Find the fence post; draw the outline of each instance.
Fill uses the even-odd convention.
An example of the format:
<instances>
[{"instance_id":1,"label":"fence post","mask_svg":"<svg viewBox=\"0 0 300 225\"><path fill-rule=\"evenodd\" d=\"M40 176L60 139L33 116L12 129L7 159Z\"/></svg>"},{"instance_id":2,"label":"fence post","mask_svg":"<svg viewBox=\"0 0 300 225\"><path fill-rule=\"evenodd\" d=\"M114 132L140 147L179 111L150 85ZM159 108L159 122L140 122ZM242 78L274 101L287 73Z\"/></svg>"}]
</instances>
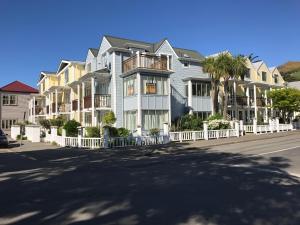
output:
<instances>
[{"instance_id":1,"label":"fence post","mask_svg":"<svg viewBox=\"0 0 300 225\"><path fill-rule=\"evenodd\" d=\"M179 141L182 142L182 132L179 132Z\"/></svg>"},{"instance_id":2,"label":"fence post","mask_svg":"<svg viewBox=\"0 0 300 225\"><path fill-rule=\"evenodd\" d=\"M210 139L208 137L208 123L209 122L205 121L203 123L204 139L206 140Z\"/></svg>"},{"instance_id":3,"label":"fence post","mask_svg":"<svg viewBox=\"0 0 300 225\"><path fill-rule=\"evenodd\" d=\"M52 142L56 141L57 131L57 126L51 126L51 142Z\"/></svg>"},{"instance_id":4,"label":"fence post","mask_svg":"<svg viewBox=\"0 0 300 225\"><path fill-rule=\"evenodd\" d=\"M104 127L104 129L103 142L104 148L108 148L109 146L109 129L106 127Z\"/></svg>"},{"instance_id":5,"label":"fence post","mask_svg":"<svg viewBox=\"0 0 300 225\"><path fill-rule=\"evenodd\" d=\"M279 122L279 118L277 116L275 120L276 126L277 133L278 132L280 132Z\"/></svg>"},{"instance_id":6,"label":"fence post","mask_svg":"<svg viewBox=\"0 0 300 225\"><path fill-rule=\"evenodd\" d=\"M273 132L273 123L271 118L269 118L268 122L269 120L269 129L272 134Z\"/></svg>"},{"instance_id":7,"label":"fence post","mask_svg":"<svg viewBox=\"0 0 300 225\"><path fill-rule=\"evenodd\" d=\"M196 132L194 130L192 133L192 137L193 141L196 141Z\"/></svg>"},{"instance_id":8,"label":"fence post","mask_svg":"<svg viewBox=\"0 0 300 225\"><path fill-rule=\"evenodd\" d=\"M142 130L141 126L138 126L137 129L137 145L140 146L142 145L142 137L141 139L142 134Z\"/></svg>"},{"instance_id":9,"label":"fence post","mask_svg":"<svg viewBox=\"0 0 300 225\"><path fill-rule=\"evenodd\" d=\"M165 144L170 142L169 128L169 124L168 123L164 123L163 126L163 143Z\"/></svg>"},{"instance_id":10,"label":"fence post","mask_svg":"<svg viewBox=\"0 0 300 225\"><path fill-rule=\"evenodd\" d=\"M12 125L11 128L11 138L15 140L17 139L17 136L21 134L21 130L20 125Z\"/></svg>"},{"instance_id":11,"label":"fence post","mask_svg":"<svg viewBox=\"0 0 300 225\"><path fill-rule=\"evenodd\" d=\"M236 137L239 137L239 122L237 121L235 121L235 127L236 133Z\"/></svg>"},{"instance_id":12,"label":"fence post","mask_svg":"<svg viewBox=\"0 0 300 225\"><path fill-rule=\"evenodd\" d=\"M253 133L256 134L257 134L257 122L256 118L253 118Z\"/></svg>"},{"instance_id":13,"label":"fence post","mask_svg":"<svg viewBox=\"0 0 300 225\"><path fill-rule=\"evenodd\" d=\"M78 131L78 147L81 148L82 146L82 142L83 128L81 127L77 127Z\"/></svg>"},{"instance_id":14,"label":"fence post","mask_svg":"<svg viewBox=\"0 0 300 225\"><path fill-rule=\"evenodd\" d=\"M241 136L244 136L244 129L243 120L240 120L239 126L240 128L240 132Z\"/></svg>"},{"instance_id":15,"label":"fence post","mask_svg":"<svg viewBox=\"0 0 300 225\"><path fill-rule=\"evenodd\" d=\"M66 146L66 130L64 129L62 129L62 135L61 139L62 137L61 146L64 147Z\"/></svg>"}]
</instances>

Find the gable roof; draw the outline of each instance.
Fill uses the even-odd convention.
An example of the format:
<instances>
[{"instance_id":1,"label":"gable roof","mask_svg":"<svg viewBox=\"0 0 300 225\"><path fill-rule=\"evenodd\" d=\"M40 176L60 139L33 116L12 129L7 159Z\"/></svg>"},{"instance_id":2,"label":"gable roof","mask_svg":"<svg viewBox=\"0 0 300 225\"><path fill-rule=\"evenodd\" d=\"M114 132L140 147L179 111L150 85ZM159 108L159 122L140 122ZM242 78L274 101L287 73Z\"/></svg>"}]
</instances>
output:
<instances>
[{"instance_id":1,"label":"gable roof","mask_svg":"<svg viewBox=\"0 0 300 225\"><path fill-rule=\"evenodd\" d=\"M140 48L145 50L151 53L155 53L159 48L167 39L168 38L165 38L158 42L154 43L145 42L141 41L134 40L122 38L110 36L108 35L104 35L104 36L113 48L116 48L127 49L131 47L134 48ZM190 58L200 60L204 59L205 58L201 54L194 50L179 48L172 47L175 52L178 56L179 57L186 58Z\"/></svg>"},{"instance_id":2,"label":"gable roof","mask_svg":"<svg viewBox=\"0 0 300 225\"><path fill-rule=\"evenodd\" d=\"M0 88L1 91L10 92L27 93L36 93L40 92L36 89L19 81L14 81Z\"/></svg>"},{"instance_id":3,"label":"gable roof","mask_svg":"<svg viewBox=\"0 0 300 225\"><path fill-rule=\"evenodd\" d=\"M256 62L252 63L254 67L254 68L258 70L263 63L263 61L258 61L260 62Z\"/></svg>"},{"instance_id":4,"label":"gable roof","mask_svg":"<svg viewBox=\"0 0 300 225\"><path fill-rule=\"evenodd\" d=\"M92 54L96 57L97 57L99 50L100 49L93 48L89 48L89 52L90 50Z\"/></svg>"}]
</instances>

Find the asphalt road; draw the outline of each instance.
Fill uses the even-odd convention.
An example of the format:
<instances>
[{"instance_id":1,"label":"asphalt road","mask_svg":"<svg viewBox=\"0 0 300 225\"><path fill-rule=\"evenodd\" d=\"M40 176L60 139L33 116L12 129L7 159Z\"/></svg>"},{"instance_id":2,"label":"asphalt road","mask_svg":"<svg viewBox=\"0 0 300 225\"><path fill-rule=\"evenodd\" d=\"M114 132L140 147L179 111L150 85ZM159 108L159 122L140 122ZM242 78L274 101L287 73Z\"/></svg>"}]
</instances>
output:
<instances>
[{"instance_id":1,"label":"asphalt road","mask_svg":"<svg viewBox=\"0 0 300 225\"><path fill-rule=\"evenodd\" d=\"M300 147L299 132L294 132L282 137L267 138L262 140L206 147L197 147L197 143L165 146L149 151L108 151L104 152L63 149L47 149L39 150L36 145L33 152L28 145L25 151L15 148L0 151L0 225L41 224L50 225L70 224L74 225L91 224L115 224L126 225L130 224L173 225L291 225L300 224Z\"/></svg>"}]
</instances>

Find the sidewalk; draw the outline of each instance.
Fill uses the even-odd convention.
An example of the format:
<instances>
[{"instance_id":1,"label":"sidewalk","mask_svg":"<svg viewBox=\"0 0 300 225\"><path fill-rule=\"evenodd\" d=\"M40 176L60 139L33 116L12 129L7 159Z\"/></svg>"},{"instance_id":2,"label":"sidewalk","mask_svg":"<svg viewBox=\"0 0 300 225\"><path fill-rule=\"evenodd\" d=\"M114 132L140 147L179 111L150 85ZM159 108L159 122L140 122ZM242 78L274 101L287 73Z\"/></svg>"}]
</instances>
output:
<instances>
[{"instance_id":1,"label":"sidewalk","mask_svg":"<svg viewBox=\"0 0 300 225\"><path fill-rule=\"evenodd\" d=\"M197 141L193 142L194 141L183 142L179 144L188 144L188 147L195 147L199 148L206 147L210 147L222 145L232 144L239 143L256 141L270 139L292 135L300 135L300 130L296 130L294 131L289 131L285 132L275 133L257 134L259 135L251 134L247 134L244 136L227 138L208 140L209 141L201 140Z\"/></svg>"}]
</instances>

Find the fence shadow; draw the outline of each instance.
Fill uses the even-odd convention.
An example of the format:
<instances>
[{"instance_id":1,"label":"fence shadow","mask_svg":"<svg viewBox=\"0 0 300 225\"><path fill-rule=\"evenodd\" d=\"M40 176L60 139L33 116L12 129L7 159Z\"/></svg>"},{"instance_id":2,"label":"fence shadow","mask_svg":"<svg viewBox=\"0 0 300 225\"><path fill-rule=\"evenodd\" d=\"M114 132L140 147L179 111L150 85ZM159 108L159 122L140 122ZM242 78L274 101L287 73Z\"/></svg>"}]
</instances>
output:
<instances>
[{"instance_id":1,"label":"fence shadow","mask_svg":"<svg viewBox=\"0 0 300 225\"><path fill-rule=\"evenodd\" d=\"M277 157L266 159L259 157L251 158L244 155L209 151L208 149L191 149L186 152L182 151L172 152L174 145L156 147L156 151L142 153L138 151L88 151L66 149L34 151L22 153L22 157L17 154L4 153L0 154L0 224L18 225L23 224L70 224L74 225L91 224L143 224L185 225L192 224L235 225L247 224L256 225L264 224L285 225L300 224L300 181L283 171L289 166L289 161L282 157Z\"/></svg>"}]
</instances>

